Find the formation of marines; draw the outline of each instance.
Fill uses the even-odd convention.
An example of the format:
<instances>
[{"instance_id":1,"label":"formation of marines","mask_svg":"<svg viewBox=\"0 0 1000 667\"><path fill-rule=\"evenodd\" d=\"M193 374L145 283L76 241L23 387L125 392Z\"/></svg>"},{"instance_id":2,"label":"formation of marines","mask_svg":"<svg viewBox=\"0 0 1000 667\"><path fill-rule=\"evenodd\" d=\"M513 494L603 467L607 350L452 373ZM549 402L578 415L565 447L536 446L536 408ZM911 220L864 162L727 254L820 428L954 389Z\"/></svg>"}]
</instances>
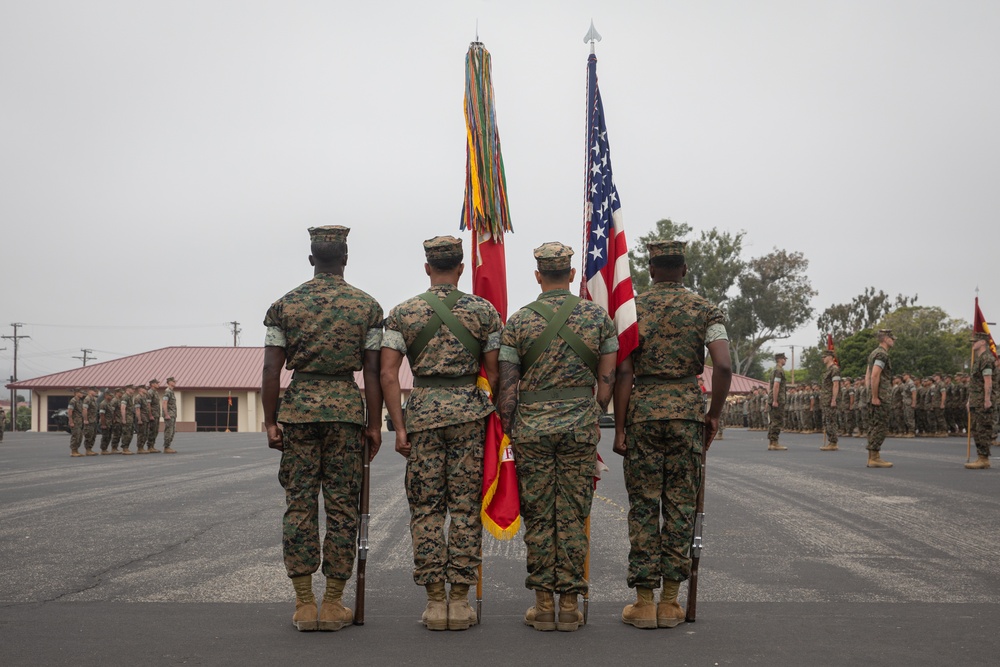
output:
<instances>
[{"instance_id":1,"label":"formation of marines","mask_svg":"<svg viewBox=\"0 0 1000 667\"><path fill-rule=\"evenodd\" d=\"M159 392L160 382L154 378L146 385L128 385L116 388L77 387L69 403L67 413L71 432L70 445L71 457L123 454L178 453L171 447L175 432L177 411L175 392L176 380L172 376L166 380L167 387L161 396ZM160 428L161 415L164 423L164 447L161 451L155 447ZM94 451L98 430L101 435L99 451ZM130 450L134 435L136 443L136 451Z\"/></svg>"},{"instance_id":2,"label":"formation of marines","mask_svg":"<svg viewBox=\"0 0 1000 667\"><path fill-rule=\"evenodd\" d=\"M686 269L682 242L648 243L653 289L637 298L639 347L619 362L616 328L604 309L570 293L572 249L560 243L545 243L534 251L540 295L503 324L490 302L456 289L464 267L461 240L439 236L424 243L429 290L391 309L386 320L376 299L344 281L348 228L331 226L309 229L314 277L274 302L267 311L262 396L268 445L282 453L278 476L286 495L282 543L285 565L296 599L292 622L299 631L340 630L355 619L341 598L355 559L354 543L367 539L367 517L358 510L363 471L381 446L381 407L384 401L396 428L396 451L407 458L405 486L410 509L415 583L424 588L428 600L420 620L429 630L464 630L479 621L467 598L481 560L481 501L484 418L497 410L516 461L527 558L526 585L536 596L523 621L536 630L576 631L584 622L578 599L587 593L588 522L598 461L599 415L615 400L615 452L624 456L630 503L628 585L636 589L636 601L623 609L622 622L641 628L674 627L686 618L676 594L690 572L695 500L702 483L703 455L717 432L731 377L727 334L720 310L681 285ZM401 408L398 372L403 356L408 357L415 381L405 414ZM713 395L707 412L697 376L704 371L706 346L713 360ZM317 603L311 578L320 569L327 581L322 601ZM318 494L323 493L327 530L320 546ZM293 370L292 382L279 401L281 367ZM360 369L364 377L364 401L352 374Z\"/></svg>"}]
</instances>

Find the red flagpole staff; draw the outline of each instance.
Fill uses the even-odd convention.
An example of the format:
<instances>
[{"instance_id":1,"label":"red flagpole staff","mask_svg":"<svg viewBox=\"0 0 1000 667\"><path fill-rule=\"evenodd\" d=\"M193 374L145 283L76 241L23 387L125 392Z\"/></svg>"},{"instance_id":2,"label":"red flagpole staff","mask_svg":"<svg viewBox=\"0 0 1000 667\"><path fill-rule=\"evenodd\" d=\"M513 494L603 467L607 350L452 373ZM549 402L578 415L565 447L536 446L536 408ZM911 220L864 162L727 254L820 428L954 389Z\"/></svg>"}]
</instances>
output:
<instances>
[{"instance_id":1,"label":"red flagpole staff","mask_svg":"<svg viewBox=\"0 0 1000 667\"><path fill-rule=\"evenodd\" d=\"M466 58L465 112L467 135L466 187L460 229L472 231L472 269L473 293L490 301L497 310L502 322L506 322L507 306L505 255L503 242L504 232L512 232L507 196L505 174L495 112L490 53L477 38L471 43ZM505 435L498 415L494 412L487 419L483 463L484 467L481 515L485 529L498 540L508 540L516 535L520 526L520 504L515 466L509 438ZM480 565L476 591L477 613L480 623L483 592L482 564ZM482 368L478 385L492 396L493 391Z\"/></svg>"}]
</instances>

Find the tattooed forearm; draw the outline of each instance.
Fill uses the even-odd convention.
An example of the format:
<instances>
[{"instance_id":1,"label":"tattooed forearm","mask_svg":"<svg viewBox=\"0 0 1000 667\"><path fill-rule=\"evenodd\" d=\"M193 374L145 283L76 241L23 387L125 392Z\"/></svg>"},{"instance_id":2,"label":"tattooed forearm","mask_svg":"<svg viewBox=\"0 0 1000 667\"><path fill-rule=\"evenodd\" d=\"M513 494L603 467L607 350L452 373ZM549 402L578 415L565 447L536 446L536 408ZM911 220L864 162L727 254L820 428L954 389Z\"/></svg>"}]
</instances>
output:
<instances>
[{"instance_id":1,"label":"tattooed forearm","mask_svg":"<svg viewBox=\"0 0 1000 667\"><path fill-rule=\"evenodd\" d=\"M504 431L509 434L513 425L513 420L517 407L518 395L517 391L520 378L520 369L518 365L510 362L500 361L500 376L499 382L500 386L497 405Z\"/></svg>"}]
</instances>

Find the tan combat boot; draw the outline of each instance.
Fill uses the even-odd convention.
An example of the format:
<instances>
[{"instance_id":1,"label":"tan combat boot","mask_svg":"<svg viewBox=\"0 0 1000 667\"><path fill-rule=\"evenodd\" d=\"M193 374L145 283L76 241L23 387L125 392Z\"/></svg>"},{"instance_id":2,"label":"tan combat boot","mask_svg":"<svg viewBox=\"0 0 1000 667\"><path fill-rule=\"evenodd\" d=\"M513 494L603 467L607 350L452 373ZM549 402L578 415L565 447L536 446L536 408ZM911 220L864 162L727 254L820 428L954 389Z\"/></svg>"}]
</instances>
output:
<instances>
[{"instance_id":1,"label":"tan combat boot","mask_svg":"<svg viewBox=\"0 0 1000 667\"><path fill-rule=\"evenodd\" d=\"M579 610L578 593L564 593L560 595L558 615L556 619L556 630L566 632L577 631L584 621L582 612Z\"/></svg>"},{"instance_id":2,"label":"tan combat boot","mask_svg":"<svg viewBox=\"0 0 1000 667\"><path fill-rule=\"evenodd\" d=\"M326 589L319 611L318 624L318 631L336 631L353 624L353 611L342 604L342 594L347 580L342 579L327 578Z\"/></svg>"},{"instance_id":3,"label":"tan combat boot","mask_svg":"<svg viewBox=\"0 0 1000 667\"><path fill-rule=\"evenodd\" d=\"M787 450L787 447L781 445L776 441L769 441L768 450L771 451L783 451Z\"/></svg>"},{"instance_id":4,"label":"tan combat boot","mask_svg":"<svg viewBox=\"0 0 1000 667\"><path fill-rule=\"evenodd\" d=\"M316 631L318 624L318 612L315 598L312 589L312 575L304 575L291 578L296 596L296 609L292 619L293 626L299 631Z\"/></svg>"},{"instance_id":5,"label":"tan combat boot","mask_svg":"<svg viewBox=\"0 0 1000 667\"><path fill-rule=\"evenodd\" d=\"M828 443L821 447L819 451L839 451L838 443Z\"/></svg>"},{"instance_id":6,"label":"tan combat boot","mask_svg":"<svg viewBox=\"0 0 1000 667\"><path fill-rule=\"evenodd\" d=\"M447 629L455 631L467 630L471 626L477 623L476 613L469 604L468 599L469 584L451 584L447 612Z\"/></svg>"},{"instance_id":7,"label":"tan combat boot","mask_svg":"<svg viewBox=\"0 0 1000 667\"><path fill-rule=\"evenodd\" d=\"M681 582L668 580L664 579L663 584L660 601L657 607L656 617L657 621L657 626L661 628L672 628L685 621L685 610L678 604L677 599L680 583Z\"/></svg>"},{"instance_id":8,"label":"tan combat boot","mask_svg":"<svg viewBox=\"0 0 1000 667\"><path fill-rule=\"evenodd\" d=\"M168 446L164 448L163 453L173 454L178 452L172 448L173 447Z\"/></svg>"},{"instance_id":9,"label":"tan combat boot","mask_svg":"<svg viewBox=\"0 0 1000 667\"><path fill-rule=\"evenodd\" d=\"M155 446L149 446L147 449L148 453L161 453L161 450L156 449Z\"/></svg>"},{"instance_id":10,"label":"tan combat boot","mask_svg":"<svg viewBox=\"0 0 1000 667\"><path fill-rule=\"evenodd\" d=\"M554 594L550 591L535 590L536 602L534 606L529 608L526 613L524 619L525 624L530 626L539 631L552 631L556 629L555 616Z\"/></svg>"},{"instance_id":11,"label":"tan combat boot","mask_svg":"<svg viewBox=\"0 0 1000 667\"><path fill-rule=\"evenodd\" d=\"M85 453L86 456L96 456L99 454L91 449L87 449Z\"/></svg>"},{"instance_id":12,"label":"tan combat boot","mask_svg":"<svg viewBox=\"0 0 1000 667\"><path fill-rule=\"evenodd\" d=\"M872 468L891 468L893 463L882 460L880 456L880 452L869 450L868 454L869 456L867 464L867 467Z\"/></svg>"},{"instance_id":13,"label":"tan combat boot","mask_svg":"<svg viewBox=\"0 0 1000 667\"><path fill-rule=\"evenodd\" d=\"M425 586L428 602L425 610L422 615L421 619L424 625L430 630L439 631L448 629L448 616L447 603L445 597L445 582L434 582Z\"/></svg>"},{"instance_id":14,"label":"tan combat boot","mask_svg":"<svg viewBox=\"0 0 1000 667\"><path fill-rule=\"evenodd\" d=\"M987 469L991 468L988 456L978 455L977 460L966 464L963 466L967 469Z\"/></svg>"},{"instance_id":15,"label":"tan combat boot","mask_svg":"<svg viewBox=\"0 0 1000 667\"><path fill-rule=\"evenodd\" d=\"M124 455L133 455L134 453L128 448L126 447L121 450L121 454Z\"/></svg>"},{"instance_id":16,"label":"tan combat boot","mask_svg":"<svg viewBox=\"0 0 1000 667\"><path fill-rule=\"evenodd\" d=\"M71 453L71 457L82 457L85 455L76 450L72 450Z\"/></svg>"},{"instance_id":17,"label":"tan combat boot","mask_svg":"<svg viewBox=\"0 0 1000 667\"><path fill-rule=\"evenodd\" d=\"M628 605L624 608L621 616L623 623L631 625L637 628L648 629L655 629L657 626L657 607L654 603L653 598L653 589L641 587L636 587L636 594L637 598L636 602Z\"/></svg>"}]
</instances>

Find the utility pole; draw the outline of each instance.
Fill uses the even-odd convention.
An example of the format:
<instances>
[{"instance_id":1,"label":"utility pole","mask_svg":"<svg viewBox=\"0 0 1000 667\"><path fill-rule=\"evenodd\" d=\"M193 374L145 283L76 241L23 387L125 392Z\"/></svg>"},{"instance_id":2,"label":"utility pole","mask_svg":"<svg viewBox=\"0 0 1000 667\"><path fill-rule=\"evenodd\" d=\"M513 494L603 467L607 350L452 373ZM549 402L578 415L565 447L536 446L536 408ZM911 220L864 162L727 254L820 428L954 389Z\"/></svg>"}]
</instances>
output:
<instances>
[{"instance_id":1,"label":"utility pole","mask_svg":"<svg viewBox=\"0 0 1000 667\"><path fill-rule=\"evenodd\" d=\"M233 347L237 347L237 337L241 330L239 327L240 322L236 321L230 321L228 324L232 326L233 343Z\"/></svg>"},{"instance_id":2,"label":"utility pole","mask_svg":"<svg viewBox=\"0 0 1000 667\"><path fill-rule=\"evenodd\" d=\"M18 345L18 340L22 338L30 338L30 336L18 334L18 328L25 325L22 323L10 323L14 330L14 334L0 336L0 338L9 339L13 339L13 374L11 378L11 383L17 382L17 367ZM16 390L11 388L11 403L13 415L11 432L16 432Z\"/></svg>"},{"instance_id":3,"label":"utility pole","mask_svg":"<svg viewBox=\"0 0 1000 667\"><path fill-rule=\"evenodd\" d=\"M82 356L74 356L73 358L82 360L83 367L86 367L88 360L94 361L97 359L89 355L93 354L93 349L80 349L83 354Z\"/></svg>"},{"instance_id":4,"label":"utility pole","mask_svg":"<svg viewBox=\"0 0 1000 667\"><path fill-rule=\"evenodd\" d=\"M795 386L795 351L796 345L787 345L783 347L791 347L791 370L792 380L791 384Z\"/></svg>"}]
</instances>

